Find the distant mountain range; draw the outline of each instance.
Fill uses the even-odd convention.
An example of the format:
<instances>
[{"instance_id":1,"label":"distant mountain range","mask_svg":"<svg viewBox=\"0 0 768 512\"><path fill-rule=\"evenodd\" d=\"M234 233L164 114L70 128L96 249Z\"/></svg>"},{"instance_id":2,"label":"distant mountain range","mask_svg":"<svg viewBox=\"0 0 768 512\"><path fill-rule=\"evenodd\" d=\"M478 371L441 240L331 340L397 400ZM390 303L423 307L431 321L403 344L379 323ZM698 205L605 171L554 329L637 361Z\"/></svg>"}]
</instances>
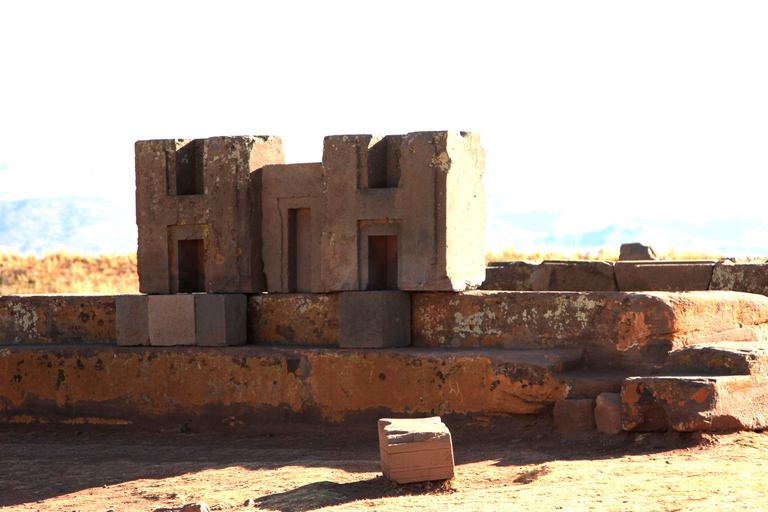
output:
<instances>
[{"instance_id":1,"label":"distant mountain range","mask_svg":"<svg viewBox=\"0 0 768 512\"><path fill-rule=\"evenodd\" d=\"M137 229L133 204L120 205L104 200L92 198L59 198L57 199L29 199L0 202L0 250L42 254L43 252L64 249L75 252L96 254L101 253L124 253L137 250Z\"/></svg>"},{"instance_id":2,"label":"distant mountain range","mask_svg":"<svg viewBox=\"0 0 768 512\"><path fill-rule=\"evenodd\" d=\"M726 256L768 256L768 224L757 220L719 220L702 223L674 220L664 221L642 220L623 221L607 224L599 229L585 230L572 227L574 223L568 223L568 214L561 212L529 212L525 213L500 213L488 219L486 230L486 246L488 250L498 251L511 247L523 251L550 250L568 253L577 250L595 252L602 248L617 251L622 243L643 242L661 250L671 249L721 253ZM87 253L123 253L136 250L137 236L133 203L118 204L97 198L61 198L57 199L29 199L0 202L0 249L39 254L61 248L71 251Z\"/></svg>"}]
</instances>

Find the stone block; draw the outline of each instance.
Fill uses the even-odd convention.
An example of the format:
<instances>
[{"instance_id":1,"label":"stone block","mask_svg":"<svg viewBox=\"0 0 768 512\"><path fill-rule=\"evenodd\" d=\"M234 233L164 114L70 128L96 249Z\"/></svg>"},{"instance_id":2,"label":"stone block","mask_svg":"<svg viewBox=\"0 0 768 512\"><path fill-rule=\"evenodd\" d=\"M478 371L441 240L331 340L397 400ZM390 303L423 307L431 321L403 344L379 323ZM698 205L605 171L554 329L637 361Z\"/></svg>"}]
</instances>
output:
<instances>
[{"instance_id":1,"label":"stone block","mask_svg":"<svg viewBox=\"0 0 768 512\"><path fill-rule=\"evenodd\" d=\"M658 258L652 247L639 243L630 243L626 244L621 244L620 251L619 261L624 261L631 260L629 261L646 260L657 260Z\"/></svg>"},{"instance_id":2,"label":"stone block","mask_svg":"<svg viewBox=\"0 0 768 512\"><path fill-rule=\"evenodd\" d=\"M340 323L339 348L385 348L404 347L410 345L411 339L411 303L410 294L406 292L386 291L344 292L340 294Z\"/></svg>"},{"instance_id":3,"label":"stone block","mask_svg":"<svg viewBox=\"0 0 768 512\"><path fill-rule=\"evenodd\" d=\"M541 262L534 270L531 281L533 291L618 291L612 262L598 261L590 261L553 260Z\"/></svg>"},{"instance_id":4,"label":"stone block","mask_svg":"<svg viewBox=\"0 0 768 512\"><path fill-rule=\"evenodd\" d=\"M323 150L324 190L322 202L321 287L325 292L394 289L413 291L434 290L465 290L480 286L485 276L484 248L485 196L482 181L485 159L478 134L446 132L421 132L381 137L366 135L326 136Z\"/></svg>"},{"instance_id":5,"label":"stone block","mask_svg":"<svg viewBox=\"0 0 768 512\"><path fill-rule=\"evenodd\" d=\"M532 279L534 271L538 266L538 264L524 261L516 261L512 262L493 262L486 269L486 276L485 280L479 289L484 290L524 291L532 291Z\"/></svg>"},{"instance_id":6,"label":"stone block","mask_svg":"<svg viewBox=\"0 0 768 512\"><path fill-rule=\"evenodd\" d=\"M248 342L253 344L257 343L303 345L322 345L338 347L339 341L339 294L311 294L262 294L249 296L247 320Z\"/></svg>"},{"instance_id":7,"label":"stone block","mask_svg":"<svg viewBox=\"0 0 768 512\"><path fill-rule=\"evenodd\" d=\"M594 412L595 406L595 400L590 398L584 399L562 399L555 402L553 412L555 427L558 432L564 434L586 432L596 429Z\"/></svg>"},{"instance_id":8,"label":"stone block","mask_svg":"<svg viewBox=\"0 0 768 512\"><path fill-rule=\"evenodd\" d=\"M262 250L267 286L269 293L321 292L321 276L320 257L322 226L323 167L321 163L286 165L267 165L262 170Z\"/></svg>"},{"instance_id":9,"label":"stone block","mask_svg":"<svg viewBox=\"0 0 768 512\"><path fill-rule=\"evenodd\" d=\"M114 344L116 339L116 310L115 295L56 294L54 295L12 295L0 296L0 345L50 345Z\"/></svg>"},{"instance_id":10,"label":"stone block","mask_svg":"<svg viewBox=\"0 0 768 512\"><path fill-rule=\"evenodd\" d=\"M195 294L175 294L173 295L150 295L148 303L148 324L150 345L156 346L196 345L195 315Z\"/></svg>"},{"instance_id":11,"label":"stone block","mask_svg":"<svg viewBox=\"0 0 768 512\"><path fill-rule=\"evenodd\" d=\"M149 295L120 295L115 297L116 303L116 332L117 344L121 346L143 346L150 345L149 327L148 320L148 311Z\"/></svg>"},{"instance_id":12,"label":"stone block","mask_svg":"<svg viewBox=\"0 0 768 512\"><path fill-rule=\"evenodd\" d=\"M256 171L268 164L284 163L281 140L277 137L240 137L218 137L194 140L161 140L139 141L135 143L136 182L136 205L138 232L138 269L141 293L157 294L202 292L251 293L265 290L261 252L261 175Z\"/></svg>"},{"instance_id":13,"label":"stone block","mask_svg":"<svg viewBox=\"0 0 768 512\"><path fill-rule=\"evenodd\" d=\"M203 294L195 296L195 316L196 346L223 346L244 345L246 341L246 317L247 303L246 296L242 294Z\"/></svg>"},{"instance_id":14,"label":"stone block","mask_svg":"<svg viewBox=\"0 0 768 512\"><path fill-rule=\"evenodd\" d=\"M621 393L602 393L596 397L596 405L594 411L594 420L598 431L608 434L617 434L623 431L621 414L622 408Z\"/></svg>"},{"instance_id":15,"label":"stone block","mask_svg":"<svg viewBox=\"0 0 768 512\"><path fill-rule=\"evenodd\" d=\"M623 291L662 291L675 292L708 290L716 261L712 260L691 261L617 262L614 267L619 289Z\"/></svg>"},{"instance_id":16,"label":"stone block","mask_svg":"<svg viewBox=\"0 0 768 512\"><path fill-rule=\"evenodd\" d=\"M400 484L424 481L450 479L455 475L451 433L438 417L418 419L380 419L378 423L379 441L382 466L382 471L385 477Z\"/></svg>"},{"instance_id":17,"label":"stone block","mask_svg":"<svg viewBox=\"0 0 768 512\"><path fill-rule=\"evenodd\" d=\"M712 276L709 289L712 290L727 290L768 295L768 264L762 262L758 263L740 263L727 260L721 260L715 265Z\"/></svg>"}]
</instances>

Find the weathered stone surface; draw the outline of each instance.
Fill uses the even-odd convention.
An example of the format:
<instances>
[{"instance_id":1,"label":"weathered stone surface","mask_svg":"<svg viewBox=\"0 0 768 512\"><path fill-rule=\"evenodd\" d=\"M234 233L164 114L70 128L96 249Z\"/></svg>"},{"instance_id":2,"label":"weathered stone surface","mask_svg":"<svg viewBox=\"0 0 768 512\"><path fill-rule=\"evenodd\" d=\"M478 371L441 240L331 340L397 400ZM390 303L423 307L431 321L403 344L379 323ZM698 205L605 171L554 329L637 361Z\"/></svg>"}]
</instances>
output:
<instances>
[{"instance_id":1,"label":"weathered stone surface","mask_svg":"<svg viewBox=\"0 0 768 512\"><path fill-rule=\"evenodd\" d=\"M478 289L482 290L517 291L532 291L532 279L534 271L538 266L538 264L524 261L516 261L512 262L497 262L493 262L486 269L486 279Z\"/></svg>"},{"instance_id":2,"label":"weathered stone surface","mask_svg":"<svg viewBox=\"0 0 768 512\"><path fill-rule=\"evenodd\" d=\"M423 481L449 479L454 477L454 462L450 430L437 417L414 419L382 419L378 421L379 442L383 475L387 478L400 484Z\"/></svg>"},{"instance_id":3,"label":"weathered stone surface","mask_svg":"<svg viewBox=\"0 0 768 512\"><path fill-rule=\"evenodd\" d=\"M715 260L686 261L630 262L617 262L614 267L619 289L623 291L668 291L675 292L708 290L713 273Z\"/></svg>"},{"instance_id":4,"label":"weathered stone surface","mask_svg":"<svg viewBox=\"0 0 768 512\"><path fill-rule=\"evenodd\" d=\"M595 429L595 418L594 414L595 404L595 400L590 398L584 399L562 399L557 401L554 406L553 412L555 427L558 432L563 434L583 432L587 432Z\"/></svg>"},{"instance_id":5,"label":"weathered stone surface","mask_svg":"<svg viewBox=\"0 0 768 512\"><path fill-rule=\"evenodd\" d=\"M173 295L153 295L149 297L148 306L148 325L150 345L157 346L196 345L195 314L195 294L175 294Z\"/></svg>"},{"instance_id":6,"label":"weathered stone surface","mask_svg":"<svg viewBox=\"0 0 768 512\"><path fill-rule=\"evenodd\" d=\"M208 428L224 428L229 425L260 425L269 422L303 421L308 422L372 421L382 416L468 414L484 415L543 413L568 390L551 372L573 355L556 360L531 354L516 357L512 350L452 351L448 350L400 349L344 350L283 348L252 346L211 348L191 347L83 347L78 349L8 346L0 348L0 401L3 405L0 425L38 423L120 424L152 429L177 427L181 423Z\"/></svg>"},{"instance_id":7,"label":"weathered stone surface","mask_svg":"<svg viewBox=\"0 0 768 512\"><path fill-rule=\"evenodd\" d=\"M663 366L662 370L664 374L714 375L743 375L768 376L768 348L759 343L741 342L722 342L714 345L708 345L684 347L671 352Z\"/></svg>"},{"instance_id":8,"label":"weathered stone surface","mask_svg":"<svg viewBox=\"0 0 768 512\"><path fill-rule=\"evenodd\" d=\"M262 236L264 268L268 292L321 292L321 238L323 227L322 197L323 193L323 167L321 163L265 166L262 171Z\"/></svg>"},{"instance_id":9,"label":"weathered stone surface","mask_svg":"<svg viewBox=\"0 0 768 512\"><path fill-rule=\"evenodd\" d=\"M93 344L116 343L116 325L115 321L116 305L114 295L63 294L61 295L14 295L0 296L0 345L35 344Z\"/></svg>"},{"instance_id":10,"label":"weathered stone surface","mask_svg":"<svg viewBox=\"0 0 768 512\"><path fill-rule=\"evenodd\" d=\"M277 137L218 137L196 140L156 140L136 142L136 199L138 232L138 267L141 293L207 292L256 292L264 290L261 250L261 174L252 179L251 172L266 165L284 163L281 140Z\"/></svg>"},{"instance_id":11,"label":"weathered stone surface","mask_svg":"<svg viewBox=\"0 0 768 512\"><path fill-rule=\"evenodd\" d=\"M596 404L594 412L595 425L598 431L608 434L617 434L623 432L622 421L622 402L620 393L602 393L596 397Z\"/></svg>"},{"instance_id":12,"label":"weathered stone surface","mask_svg":"<svg viewBox=\"0 0 768 512\"><path fill-rule=\"evenodd\" d=\"M367 135L327 136L324 141L323 164L325 176L322 210L323 220L321 251L322 290L327 291L349 291L374 289L427 290L462 290L478 286L484 281L484 247L485 197L482 182L485 157L478 134L446 132L421 132L380 138ZM375 256L380 250L387 255L379 259Z\"/></svg>"},{"instance_id":13,"label":"weathered stone surface","mask_svg":"<svg viewBox=\"0 0 768 512\"><path fill-rule=\"evenodd\" d=\"M622 261L655 260L659 259L652 247L639 243L629 243L627 244L622 244L620 248L620 253L619 260Z\"/></svg>"},{"instance_id":14,"label":"weathered stone surface","mask_svg":"<svg viewBox=\"0 0 768 512\"><path fill-rule=\"evenodd\" d=\"M627 373L604 373L613 370L612 368L602 368L600 372L593 372L577 371L559 374L557 378L569 388L567 399L593 398L603 393L620 393L622 382L627 377Z\"/></svg>"},{"instance_id":15,"label":"weathered stone surface","mask_svg":"<svg viewBox=\"0 0 768 512\"><path fill-rule=\"evenodd\" d=\"M612 262L598 261L551 260L541 262L534 270L531 281L533 291L618 291Z\"/></svg>"},{"instance_id":16,"label":"weathered stone surface","mask_svg":"<svg viewBox=\"0 0 768 512\"><path fill-rule=\"evenodd\" d=\"M246 319L247 303L246 296L242 294L200 294L195 296L195 338L197 346L221 346L244 345L246 341Z\"/></svg>"},{"instance_id":17,"label":"weathered stone surface","mask_svg":"<svg viewBox=\"0 0 768 512\"><path fill-rule=\"evenodd\" d=\"M148 311L149 295L120 295L115 297L116 303L116 340L118 345L125 346L146 346L150 344L148 317Z\"/></svg>"},{"instance_id":18,"label":"weathered stone surface","mask_svg":"<svg viewBox=\"0 0 768 512\"><path fill-rule=\"evenodd\" d=\"M262 294L248 297L247 333L249 343L270 344L289 344L339 346L339 294Z\"/></svg>"},{"instance_id":19,"label":"weathered stone surface","mask_svg":"<svg viewBox=\"0 0 768 512\"><path fill-rule=\"evenodd\" d=\"M712 290L727 290L768 295L768 264L764 263L735 263L728 260L721 260L715 265L709 289Z\"/></svg>"},{"instance_id":20,"label":"weathered stone surface","mask_svg":"<svg viewBox=\"0 0 768 512\"><path fill-rule=\"evenodd\" d=\"M632 431L664 431L670 428L683 432L702 430L737 429L763 429L768 427L768 386L765 379L746 375L731 375L727 376L671 376L633 377L625 380L622 390L622 416L624 429Z\"/></svg>"},{"instance_id":21,"label":"weathered stone surface","mask_svg":"<svg viewBox=\"0 0 768 512\"><path fill-rule=\"evenodd\" d=\"M423 347L534 347L581 346L585 348L585 367L593 368L631 369L638 372L647 371L662 363L671 348L696 343L733 340L764 340L768 327L768 299L763 296L733 292L646 293L506 292L466 292L462 293L422 293L412 295L412 345Z\"/></svg>"},{"instance_id":22,"label":"weathered stone surface","mask_svg":"<svg viewBox=\"0 0 768 512\"><path fill-rule=\"evenodd\" d=\"M339 346L343 348L387 348L404 347L410 345L411 339L411 301L409 292L393 291L366 291L364 292L344 292L340 294L340 325Z\"/></svg>"}]
</instances>

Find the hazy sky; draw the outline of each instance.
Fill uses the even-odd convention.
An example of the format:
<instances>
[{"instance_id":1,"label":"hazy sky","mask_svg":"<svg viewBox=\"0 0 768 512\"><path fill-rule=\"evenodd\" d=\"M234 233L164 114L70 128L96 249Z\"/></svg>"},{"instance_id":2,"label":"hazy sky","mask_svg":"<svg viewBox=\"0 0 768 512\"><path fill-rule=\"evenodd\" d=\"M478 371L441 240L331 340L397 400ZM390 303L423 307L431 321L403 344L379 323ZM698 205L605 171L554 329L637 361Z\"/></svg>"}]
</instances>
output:
<instances>
[{"instance_id":1,"label":"hazy sky","mask_svg":"<svg viewBox=\"0 0 768 512\"><path fill-rule=\"evenodd\" d=\"M768 166L768 5L764 2L587 1L485 2L396 2L160 2L2 2L0 14L0 200L79 195L100 196L130 204L134 197L133 141L139 139L248 134L282 135L288 162L320 161L323 135L353 133L387 134L444 129L480 132L487 155L485 181L491 212L564 211L584 227L626 218L768 218L764 205Z\"/></svg>"}]
</instances>

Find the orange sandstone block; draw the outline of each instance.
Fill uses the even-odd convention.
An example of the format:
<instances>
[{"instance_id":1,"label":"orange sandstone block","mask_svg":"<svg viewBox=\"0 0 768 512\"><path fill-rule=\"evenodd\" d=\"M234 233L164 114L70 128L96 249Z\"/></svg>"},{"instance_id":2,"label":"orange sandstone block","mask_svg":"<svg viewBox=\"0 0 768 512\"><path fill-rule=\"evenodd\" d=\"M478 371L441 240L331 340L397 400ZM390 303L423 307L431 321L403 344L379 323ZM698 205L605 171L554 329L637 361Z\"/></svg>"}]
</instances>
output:
<instances>
[{"instance_id":1,"label":"orange sandstone block","mask_svg":"<svg viewBox=\"0 0 768 512\"><path fill-rule=\"evenodd\" d=\"M383 475L400 484L423 481L448 479L454 477L454 464L451 435L448 429L438 417L417 419L380 419L378 423L379 439Z\"/></svg>"}]
</instances>

